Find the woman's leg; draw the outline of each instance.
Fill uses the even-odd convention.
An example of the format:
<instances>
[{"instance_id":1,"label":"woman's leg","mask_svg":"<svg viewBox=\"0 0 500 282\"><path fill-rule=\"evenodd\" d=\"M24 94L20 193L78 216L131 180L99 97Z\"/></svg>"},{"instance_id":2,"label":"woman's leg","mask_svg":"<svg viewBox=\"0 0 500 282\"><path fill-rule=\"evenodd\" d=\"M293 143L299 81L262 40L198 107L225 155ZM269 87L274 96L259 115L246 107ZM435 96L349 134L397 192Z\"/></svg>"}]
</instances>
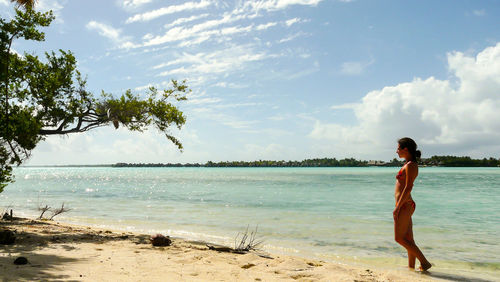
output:
<instances>
[{"instance_id":1,"label":"woman's leg","mask_svg":"<svg viewBox=\"0 0 500 282\"><path fill-rule=\"evenodd\" d=\"M411 216L413 212L413 208L410 204L405 204L400 210L397 220L395 220L395 240L406 249L409 255L409 263L411 268L411 264L410 257L416 257L420 261L422 270L426 270L430 268L431 264L427 260L421 251L416 245L414 241L408 239L407 235L412 225Z\"/></svg>"},{"instance_id":2,"label":"woman's leg","mask_svg":"<svg viewBox=\"0 0 500 282\"><path fill-rule=\"evenodd\" d=\"M407 241L412 243L415 244L413 237L412 224L412 220L410 216L409 226L406 234L405 237ZM411 253L408 250L408 264L409 268L414 269L415 269L416 256Z\"/></svg>"}]
</instances>

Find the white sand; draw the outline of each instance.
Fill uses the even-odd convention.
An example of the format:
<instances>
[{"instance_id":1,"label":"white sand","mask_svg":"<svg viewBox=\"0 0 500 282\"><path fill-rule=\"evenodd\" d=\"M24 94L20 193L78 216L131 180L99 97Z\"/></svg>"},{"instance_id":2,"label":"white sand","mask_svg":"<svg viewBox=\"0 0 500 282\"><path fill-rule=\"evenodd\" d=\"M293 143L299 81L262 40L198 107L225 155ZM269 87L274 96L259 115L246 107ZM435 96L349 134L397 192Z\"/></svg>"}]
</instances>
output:
<instances>
[{"instance_id":1,"label":"white sand","mask_svg":"<svg viewBox=\"0 0 500 282\"><path fill-rule=\"evenodd\" d=\"M70 225L47 221L37 221L20 219L12 222L0 220L0 227L16 231L17 239L15 245L0 245L0 279L11 281L56 280L73 281L275 281L279 280L320 281L427 281L432 280L430 276L401 268L391 270L373 268L363 268L337 263L319 261L289 256L277 256L270 254L272 259L262 257L254 253L238 254L209 250L205 243L191 242L174 238L171 247L154 247L150 244L148 235L107 231L94 228ZM26 265L14 265L13 261L19 256L25 256L30 262Z\"/></svg>"}]
</instances>

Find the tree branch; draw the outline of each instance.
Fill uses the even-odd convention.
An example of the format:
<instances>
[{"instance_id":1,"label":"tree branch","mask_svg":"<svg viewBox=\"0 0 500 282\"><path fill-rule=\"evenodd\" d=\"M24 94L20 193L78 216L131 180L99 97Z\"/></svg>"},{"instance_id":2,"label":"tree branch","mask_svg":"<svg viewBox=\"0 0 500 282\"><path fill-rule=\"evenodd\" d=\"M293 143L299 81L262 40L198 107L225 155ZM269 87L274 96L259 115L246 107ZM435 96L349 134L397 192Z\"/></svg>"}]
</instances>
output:
<instances>
[{"instance_id":1,"label":"tree branch","mask_svg":"<svg viewBox=\"0 0 500 282\"><path fill-rule=\"evenodd\" d=\"M9 42L6 54L6 61L7 61L5 65L5 74L6 80L4 81L5 85L5 111L7 117L9 114L9 109L8 105L9 95L8 89L9 81L9 77L10 57L10 53L11 47L13 40L15 37L19 32L20 31L16 31L16 33L15 31L10 39L9 37Z\"/></svg>"},{"instance_id":2,"label":"tree branch","mask_svg":"<svg viewBox=\"0 0 500 282\"><path fill-rule=\"evenodd\" d=\"M16 161L20 161L21 159L17 153L13 145L12 145L10 140L7 140L7 142L10 148L12 153L14 154Z\"/></svg>"},{"instance_id":3,"label":"tree branch","mask_svg":"<svg viewBox=\"0 0 500 282\"><path fill-rule=\"evenodd\" d=\"M82 132L90 130L96 128L101 127L106 125L106 123L100 122L95 122L93 123L92 123L88 125L81 129Z\"/></svg>"}]
</instances>

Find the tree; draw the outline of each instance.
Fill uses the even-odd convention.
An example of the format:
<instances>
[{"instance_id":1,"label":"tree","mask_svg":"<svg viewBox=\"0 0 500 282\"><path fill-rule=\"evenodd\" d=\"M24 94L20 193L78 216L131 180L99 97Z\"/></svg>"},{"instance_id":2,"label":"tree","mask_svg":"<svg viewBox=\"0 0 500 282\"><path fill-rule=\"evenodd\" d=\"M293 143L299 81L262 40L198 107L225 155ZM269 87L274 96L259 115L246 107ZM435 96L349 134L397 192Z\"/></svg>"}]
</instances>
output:
<instances>
[{"instance_id":1,"label":"tree","mask_svg":"<svg viewBox=\"0 0 500 282\"><path fill-rule=\"evenodd\" d=\"M44 33L37 28L49 26L54 17L52 12L43 13L37 12L28 7L24 11L16 10L16 16L10 21L0 19L0 134L0 192L12 179L12 165L19 165L29 157L31 152L46 136L85 132L92 129L112 124L117 128L121 125L132 131L145 131L152 125L165 134L167 138L182 151L182 143L170 133L169 128L175 126L180 129L185 123L185 115L171 102L186 100L186 94L190 92L184 81L180 82L173 80L171 88L161 91L152 86L144 95L133 94L129 89L119 99L103 91L100 97L96 97L86 89L86 80L76 68L76 59L70 51L64 51L45 53L45 61L40 60L36 55L26 53L20 55L10 49L13 41L19 39L44 41Z\"/></svg>"}]
</instances>

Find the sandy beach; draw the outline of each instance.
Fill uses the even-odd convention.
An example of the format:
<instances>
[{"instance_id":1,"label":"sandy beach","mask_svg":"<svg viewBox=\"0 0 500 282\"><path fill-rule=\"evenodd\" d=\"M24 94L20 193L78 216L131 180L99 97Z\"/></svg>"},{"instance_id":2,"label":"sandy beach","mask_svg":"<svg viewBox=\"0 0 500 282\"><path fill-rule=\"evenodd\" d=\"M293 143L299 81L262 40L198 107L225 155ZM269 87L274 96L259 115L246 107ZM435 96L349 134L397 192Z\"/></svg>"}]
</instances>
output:
<instances>
[{"instance_id":1,"label":"sandy beach","mask_svg":"<svg viewBox=\"0 0 500 282\"><path fill-rule=\"evenodd\" d=\"M1 220L0 225L1 229L8 229L16 233L16 242L12 245L0 245L0 277L5 281L31 281L35 280L68 281L241 281L277 281L281 280L316 281L429 281L429 276L404 269L392 270L385 270L348 265L339 263L319 261L296 257L268 254L267 258L258 253L237 254L210 250L205 242L194 242L172 237L172 245L164 247L153 247L149 240L150 235L128 233L60 223L52 221L42 221L26 219L14 219L13 221ZM29 260L27 265L15 265L13 261L21 255Z\"/></svg>"}]
</instances>

